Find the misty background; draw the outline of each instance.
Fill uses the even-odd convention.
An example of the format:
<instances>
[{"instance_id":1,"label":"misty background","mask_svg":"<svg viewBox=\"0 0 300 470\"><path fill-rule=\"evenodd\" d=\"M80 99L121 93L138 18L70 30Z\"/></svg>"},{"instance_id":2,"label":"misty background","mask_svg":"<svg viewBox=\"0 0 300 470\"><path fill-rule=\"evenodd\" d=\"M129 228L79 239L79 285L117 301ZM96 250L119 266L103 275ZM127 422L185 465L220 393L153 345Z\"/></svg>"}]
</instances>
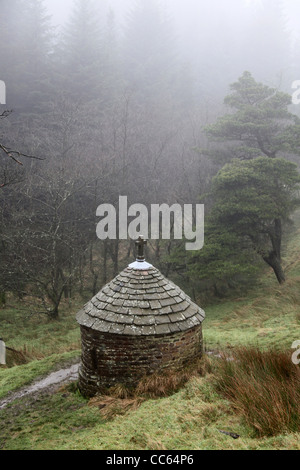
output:
<instances>
[{"instance_id":1,"label":"misty background","mask_svg":"<svg viewBox=\"0 0 300 470\"><path fill-rule=\"evenodd\" d=\"M117 204L120 195L127 195L129 204L196 204L210 189L212 180L221 166L201 150L211 148L204 128L228 111L223 101L233 83L248 70L256 80L292 95L292 83L300 78L300 3L295 0L163 0L46 0L0 0L0 79L5 81L7 89L7 104L0 106L1 122L0 135L3 146L21 153L7 154L0 161L0 217L1 259L0 292L13 292L22 298L29 294L39 299L41 307L56 314L61 300L94 293L133 258L134 243L96 239L96 208L103 203ZM166 275L172 277L185 288L205 292L221 280L208 278L191 288L191 278L185 269L185 261L178 253L178 243L171 241L150 242L148 257ZM289 107L294 114L300 115L299 105Z\"/></svg>"}]
</instances>

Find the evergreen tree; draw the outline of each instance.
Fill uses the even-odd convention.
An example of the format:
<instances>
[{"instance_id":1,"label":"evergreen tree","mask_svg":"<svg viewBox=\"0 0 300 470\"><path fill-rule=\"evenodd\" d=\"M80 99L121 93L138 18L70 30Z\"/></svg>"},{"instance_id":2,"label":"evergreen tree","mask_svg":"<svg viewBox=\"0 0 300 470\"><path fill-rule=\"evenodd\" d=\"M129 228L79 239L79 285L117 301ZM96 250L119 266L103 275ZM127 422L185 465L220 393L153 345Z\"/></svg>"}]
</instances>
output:
<instances>
[{"instance_id":1,"label":"evergreen tree","mask_svg":"<svg viewBox=\"0 0 300 470\"><path fill-rule=\"evenodd\" d=\"M299 181L296 167L291 163L277 157L285 156L290 158L299 152L300 120L289 111L291 96L256 81L248 71L235 83L231 85L232 93L225 98L225 104L229 107L231 112L218 119L216 123L207 127L206 131L213 141L222 144L209 153L216 158L220 165L230 161L220 172L215 180L210 193L211 212L206 235L206 247L198 257L199 266L193 263L193 269L199 270L204 277L209 274L214 277L211 267L220 275L231 277L244 273L249 274L257 264L254 257L258 255L272 268L281 284L285 279L281 264L282 237L285 221L295 207L294 191Z\"/></svg>"},{"instance_id":2,"label":"evergreen tree","mask_svg":"<svg viewBox=\"0 0 300 470\"><path fill-rule=\"evenodd\" d=\"M171 31L170 25L159 8L155 0L150 0L146 2L142 0L137 0L133 9L128 15L127 23L125 33L123 55L124 60L123 67L126 78L129 84L137 91L143 99L153 96L162 95L166 96L167 90L174 90L177 78L177 50L176 43Z\"/></svg>"},{"instance_id":3,"label":"evergreen tree","mask_svg":"<svg viewBox=\"0 0 300 470\"><path fill-rule=\"evenodd\" d=\"M298 195L300 178L296 165L283 159L262 157L247 161L235 160L224 167L214 179L212 190L214 201L213 209L210 215L212 237L204 251L203 256L211 252L211 247L217 245L213 237L216 235L218 249L212 253L218 253L219 269L221 263L223 275L228 274L228 267L232 268L232 260L243 261L245 269L250 268L248 259L245 264L245 254L251 254L251 250L260 256L273 270L279 283L284 283L285 277L281 263L282 240L284 223L299 205L300 201Z\"/></svg>"},{"instance_id":4,"label":"evergreen tree","mask_svg":"<svg viewBox=\"0 0 300 470\"><path fill-rule=\"evenodd\" d=\"M106 99L106 86L108 82L112 77L106 77L104 71L105 56L103 35L104 21L98 8L94 0L76 0L68 23L64 28L61 42L59 44L56 52L58 87L76 101L85 102L98 99L100 101Z\"/></svg>"},{"instance_id":5,"label":"evergreen tree","mask_svg":"<svg viewBox=\"0 0 300 470\"><path fill-rule=\"evenodd\" d=\"M65 59L66 62L71 68L79 66L83 67L91 65L94 62L99 60L101 44L100 39L101 35L100 16L93 0L76 0L72 11L70 19L64 31Z\"/></svg>"},{"instance_id":6,"label":"evergreen tree","mask_svg":"<svg viewBox=\"0 0 300 470\"><path fill-rule=\"evenodd\" d=\"M236 83L231 85L232 93L225 98L224 102L231 109L230 113L218 119L216 123L211 125L206 128L208 134L214 142L222 142L226 145L216 151L217 155L223 160L235 158L248 159L263 155L274 158L280 154L299 154L300 119L291 113L288 108L291 104L291 96L261 83L257 83L249 72L245 72Z\"/></svg>"},{"instance_id":7,"label":"evergreen tree","mask_svg":"<svg viewBox=\"0 0 300 470\"><path fill-rule=\"evenodd\" d=\"M281 89L288 90L290 86L291 46L291 39L288 31L287 20L284 10L284 2L281 0L262 0L259 4L249 7L249 11L253 10L253 14L249 16L251 20L245 26L243 40L243 47L244 57L242 61L243 70L250 70L261 80L271 85Z\"/></svg>"},{"instance_id":8,"label":"evergreen tree","mask_svg":"<svg viewBox=\"0 0 300 470\"><path fill-rule=\"evenodd\" d=\"M22 42L21 33L22 30L20 22L21 16L19 12L22 11L22 0L14 0L10 1L2 1L1 4L0 27L1 40L0 41L0 53L1 75L0 79L5 81L7 88L7 101L12 109L18 101L14 99L18 81L20 81L20 64L19 62L21 58L19 54L19 48Z\"/></svg>"},{"instance_id":9,"label":"evergreen tree","mask_svg":"<svg viewBox=\"0 0 300 470\"><path fill-rule=\"evenodd\" d=\"M272 268L277 280L281 284L285 282L285 276L281 256L284 230L289 223L289 218L300 204L299 193L300 176L296 165L283 159L262 157L256 159L243 161L235 160L225 165L214 178L211 190L213 201L212 207L206 218L205 231L205 246L200 252L184 252L182 246L172 254L173 269L179 270L184 266L186 275L191 285L199 292L213 288L215 296L223 296L229 288L248 286L255 282L265 263Z\"/></svg>"},{"instance_id":10,"label":"evergreen tree","mask_svg":"<svg viewBox=\"0 0 300 470\"><path fill-rule=\"evenodd\" d=\"M229 85L241 71L246 69L243 64L245 57L245 52L243 48L243 40L245 32L245 24L248 20L249 13L243 1L237 0L228 0L224 2L217 0L210 0L210 2L197 2L197 9L194 16L194 23L189 34L191 35L189 51L188 52L191 56L191 60L197 71L197 78L201 101L207 103L211 113L213 107L220 104Z\"/></svg>"},{"instance_id":11,"label":"evergreen tree","mask_svg":"<svg viewBox=\"0 0 300 470\"><path fill-rule=\"evenodd\" d=\"M53 47L53 28L51 24L51 17L46 9L44 0L27 0L23 4L23 23L22 44L25 55L25 63L22 64L28 72L37 76L37 77L46 72L49 65L50 59L49 57Z\"/></svg>"},{"instance_id":12,"label":"evergreen tree","mask_svg":"<svg viewBox=\"0 0 300 470\"><path fill-rule=\"evenodd\" d=\"M38 112L48 99L50 82L50 57L53 46L53 34L50 17L47 12L43 0L15 0L11 2L4 2L4 12L1 5L1 17L0 22L3 22L3 29L1 24L1 34L0 59L3 72L1 79L5 80L7 84L7 100L8 106L16 111L25 113Z\"/></svg>"}]
</instances>

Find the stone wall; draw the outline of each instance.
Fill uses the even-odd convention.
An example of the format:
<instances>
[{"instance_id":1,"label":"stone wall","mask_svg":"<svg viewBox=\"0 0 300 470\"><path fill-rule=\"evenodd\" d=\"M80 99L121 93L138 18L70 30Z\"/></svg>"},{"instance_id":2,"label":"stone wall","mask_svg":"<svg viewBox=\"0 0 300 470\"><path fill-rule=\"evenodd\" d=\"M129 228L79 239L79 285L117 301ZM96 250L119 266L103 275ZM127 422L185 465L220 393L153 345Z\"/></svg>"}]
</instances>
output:
<instances>
[{"instance_id":1,"label":"stone wall","mask_svg":"<svg viewBox=\"0 0 300 470\"><path fill-rule=\"evenodd\" d=\"M179 370L184 366L202 355L202 326L198 326L188 331L161 336L126 336L99 332L81 325L82 351L82 356L79 374L79 389L85 396L90 397L102 392L106 388L120 383L129 386L134 386L142 377L164 369L171 370Z\"/></svg>"}]
</instances>

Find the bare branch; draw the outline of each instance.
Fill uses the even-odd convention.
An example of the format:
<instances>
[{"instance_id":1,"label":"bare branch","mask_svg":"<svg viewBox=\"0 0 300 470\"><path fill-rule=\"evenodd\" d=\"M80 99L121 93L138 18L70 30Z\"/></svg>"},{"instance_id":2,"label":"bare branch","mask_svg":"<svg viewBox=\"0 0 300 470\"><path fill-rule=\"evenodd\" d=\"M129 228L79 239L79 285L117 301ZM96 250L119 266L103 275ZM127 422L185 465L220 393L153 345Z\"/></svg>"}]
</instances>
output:
<instances>
[{"instance_id":1,"label":"bare branch","mask_svg":"<svg viewBox=\"0 0 300 470\"><path fill-rule=\"evenodd\" d=\"M18 156L20 159L20 157L24 157L26 158L40 160L40 161L44 160L43 158L25 154L18 151L14 151L0 143L0 148L7 156L13 160L18 164L22 166L23 166L23 163L17 159L14 155Z\"/></svg>"},{"instance_id":2,"label":"bare branch","mask_svg":"<svg viewBox=\"0 0 300 470\"><path fill-rule=\"evenodd\" d=\"M5 118L9 116L12 112L12 110L6 110L1 113L3 114L0 114L0 119L3 118Z\"/></svg>"},{"instance_id":3,"label":"bare branch","mask_svg":"<svg viewBox=\"0 0 300 470\"><path fill-rule=\"evenodd\" d=\"M22 157L39 160L41 161L45 159L44 158L38 157L32 155L28 155L24 153L17 151L11 149L0 142L0 150L1 150L11 159L16 163L21 166L23 166L23 164L19 159ZM7 118L12 112L12 110L5 110L0 115L0 119Z\"/></svg>"}]
</instances>

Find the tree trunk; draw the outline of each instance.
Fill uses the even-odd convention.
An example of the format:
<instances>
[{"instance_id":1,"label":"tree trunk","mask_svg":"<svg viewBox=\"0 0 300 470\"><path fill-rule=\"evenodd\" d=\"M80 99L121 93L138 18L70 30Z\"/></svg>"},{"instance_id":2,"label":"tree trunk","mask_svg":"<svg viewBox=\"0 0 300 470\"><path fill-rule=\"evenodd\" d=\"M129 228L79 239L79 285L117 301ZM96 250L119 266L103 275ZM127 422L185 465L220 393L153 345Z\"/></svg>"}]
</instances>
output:
<instances>
[{"instance_id":1,"label":"tree trunk","mask_svg":"<svg viewBox=\"0 0 300 470\"><path fill-rule=\"evenodd\" d=\"M49 318L52 320L57 320L59 317L59 305L55 305L53 309L49 312Z\"/></svg>"},{"instance_id":2,"label":"tree trunk","mask_svg":"<svg viewBox=\"0 0 300 470\"><path fill-rule=\"evenodd\" d=\"M5 306L6 302L6 293L4 292L0 292L0 307L3 306Z\"/></svg>"},{"instance_id":3,"label":"tree trunk","mask_svg":"<svg viewBox=\"0 0 300 470\"><path fill-rule=\"evenodd\" d=\"M103 254L103 261L102 278L102 283L104 286L107 282L107 260L108 252L107 245L107 241L104 241Z\"/></svg>"},{"instance_id":4,"label":"tree trunk","mask_svg":"<svg viewBox=\"0 0 300 470\"><path fill-rule=\"evenodd\" d=\"M94 296L96 295L98 291L97 287L98 283L98 274L96 273L94 273L93 277L92 294Z\"/></svg>"},{"instance_id":5,"label":"tree trunk","mask_svg":"<svg viewBox=\"0 0 300 470\"><path fill-rule=\"evenodd\" d=\"M281 252L282 232L282 224L281 219L275 219L274 224L274 232L271 237L271 238L273 249L277 256L280 261L281 259Z\"/></svg>"},{"instance_id":6,"label":"tree trunk","mask_svg":"<svg viewBox=\"0 0 300 470\"><path fill-rule=\"evenodd\" d=\"M280 285L283 284L286 280L281 263L281 252L282 230L282 224L281 219L275 219L274 226L273 230L269 233L273 249L267 256L263 256L264 261L272 268Z\"/></svg>"},{"instance_id":7,"label":"tree trunk","mask_svg":"<svg viewBox=\"0 0 300 470\"><path fill-rule=\"evenodd\" d=\"M275 251L271 251L268 256L264 256L263 258L264 260L273 270L280 285L284 283L286 279L281 265L281 261Z\"/></svg>"}]
</instances>

